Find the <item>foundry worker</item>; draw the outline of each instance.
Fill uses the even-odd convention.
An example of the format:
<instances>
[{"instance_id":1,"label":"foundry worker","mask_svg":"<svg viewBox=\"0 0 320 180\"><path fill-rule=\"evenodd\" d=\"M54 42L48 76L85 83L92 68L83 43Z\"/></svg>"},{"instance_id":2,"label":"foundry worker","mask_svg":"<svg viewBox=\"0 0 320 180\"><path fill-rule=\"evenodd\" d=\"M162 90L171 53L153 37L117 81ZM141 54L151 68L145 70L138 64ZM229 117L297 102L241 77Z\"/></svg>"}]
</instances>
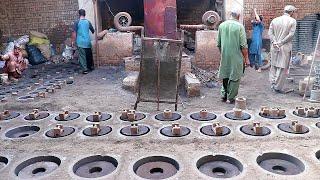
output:
<instances>
[{"instance_id":1,"label":"foundry worker","mask_svg":"<svg viewBox=\"0 0 320 180\"><path fill-rule=\"evenodd\" d=\"M296 9L293 5L289 5L284 8L284 15L283 15L272 20L269 30L269 35L271 43L271 64L270 75L271 89L276 92L280 93L284 93L284 86L291 56L292 46L292 42L294 34L296 30L296 20L292 17Z\"/></svg>"},{"instance_id":2,"label":"foundry worker","mask_svg":"<svg viewBox=\"0 0 320 180\"><path fill-rule=\"evenodd\" d=\"M233 9L231 13L231 19L224 22L219 26L218 39L217 45L221 53L221 59L218 77L223 80L223 85L221 90L222 100L224 102L231 103L231 104L235 102L235 97L237 96L241 78L244 72L244 66L249 65L248 51L247 40L244 26L239 22L241 11L240 9Z\"/></svg>"},{"instance_id":3,"label":"foundry worker","mask_svg":"<svg viewBox=\"0 0 320 180\"><path fill-rule=\"evenodd\" d=\"M29 63L27 59L23 58L23 56L21 50L21 46L15 43L13 52L11 52L5 55L1 56L1 60L6 61L5 64L5 66L3 68L3 72L7 74L8 74L8 76L9 80L13 81L17 81L18 79L22 77L22 73L27 67Z\"/></svg>"},{"instance_id":4,"label":"foundry worker","mask_svg":"<svg viewBox=\"0 0 320 180\"><path fill-rule=\"evenodd\" d=\"M254 9L254 20L251 22L253 30L252 31L252 39L249 50L249 54L250 66L255 68L258 72L261 72L262 61L262 57L261 53L262 49L262 36L264 28L263 21L262 23L263 18L260 14L259 16L255 7Z\"/></svg>"},{"instance_id":5,"label":"foundry worker","mask_svg":"<svg viewBox=\"0 0 320 180\"><path fill-rule=\"evenodd\" d=\"M90 30L93 34L95 32L93 27L90 21L85 18L87 12L83 9L79 9L79 14L80 18L74 24L74 26L72 36L72 46L74 46L75 41L78 48L79 54L79 62L84 74L86 74L94 68L92 51L92 47L90 35Z\"/></svg>"}]
</instances>

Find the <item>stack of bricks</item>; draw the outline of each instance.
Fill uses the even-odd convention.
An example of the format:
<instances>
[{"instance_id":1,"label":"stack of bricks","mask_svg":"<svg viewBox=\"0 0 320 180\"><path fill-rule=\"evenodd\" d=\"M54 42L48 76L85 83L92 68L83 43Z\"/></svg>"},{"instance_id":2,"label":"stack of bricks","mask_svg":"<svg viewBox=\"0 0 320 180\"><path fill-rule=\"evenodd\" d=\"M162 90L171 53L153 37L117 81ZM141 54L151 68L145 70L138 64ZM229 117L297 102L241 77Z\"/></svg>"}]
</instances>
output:
<instances>
[{"instance_id":1,"label":"stack of bricks","mask_svg":"<svg viewBox=\"0 0 320 180\"><path fill-rule=\"evenodd\" d=\"M264 23L267 30L268 29L271 22L274 18L283 14L283 10L286 5L293 5L298 8L296 15L297 19L301 19L307 15L317 13L319 13L320 5L319 0L303 0L299 1L295 0L276 0L278 1L270 0L244 0L244 5L245 13L244 11L246 30L252 29L251 22L251 21L253 17L253 9L257 7L258 14L259 14L263 15L264 19Z\"/></svg>"},{"instance_id":2,"label":"stack of bricks","mask_svg":"<svg viewBox=\"0 0 320 180\"><path fill-rule=\"evenodd\" d=\"M78 18L77 11L79 7L78 0L36 0L38 1L30 0L1 0L0 11L0 28L3 33L5 37L14 36L12 37L17 37L28 34L32 30L40 32L47 34L50 40L55 44L60 44L64 42L67 37L70 37L72 29L73 22Z\"/></svg>"}]
</instances>

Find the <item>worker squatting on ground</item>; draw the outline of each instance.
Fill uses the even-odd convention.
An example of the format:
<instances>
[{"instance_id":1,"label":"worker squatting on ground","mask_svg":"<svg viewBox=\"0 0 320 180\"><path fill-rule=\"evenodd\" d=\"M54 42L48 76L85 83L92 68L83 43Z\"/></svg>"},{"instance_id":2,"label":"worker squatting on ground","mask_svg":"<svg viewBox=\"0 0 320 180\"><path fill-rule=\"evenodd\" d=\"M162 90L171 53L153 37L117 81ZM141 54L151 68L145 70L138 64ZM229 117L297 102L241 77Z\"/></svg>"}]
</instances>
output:
<instances>
[{"instance_id":1,"label":"worker squatting on ground","mask_svg":"<svg viewBox=\"0 0 320 180\"><path fill-rule=\"evenodd\" d=\"M255 68L258 72L261 72L262 60L262 36L264 29L263 21L263 17L258 15L256 9L254 9L254 13L255 15L254 17L255 19L251 21L253 29L252 32L252 39L249 50L249 54L250 66Z\"/></svg>"},{"instance_id":2,"label":"worker squatting on ground","mask_svg":"<svg viewBox=\"0 0 320 180\"><path fill-rule=\"evenodd\" d=\"M19 45L15 45L14 48L13 52L11 52L5 55L1 56L1 59L5 61L5 65L3 68L3 72L7 74L8 74L8 76L9 80L13 81L17 81L18 78L21 78L22 74L22 73L27 67L29 63L27 59L23 58L22 51L21 53L21 48Z\"/></svg>"},{"instance_id":3,"label":"worker squatting on ground","mask_svg":"<svg viewBox=\"0 0 320 180\"><path fill-rule=\"evenodd\" d=\"M269 35L271 43L271 62L270 77L271 87L275 92L282 93L284 92L284 86L286 78L288 71L292 48L292 42L294 34L296 30L296 20L292 17L296 9L293 5L289 5L284 8L284 15L283 15L272 20L269 30Z\"/></svg>"},{"instance_id":4,"label":"worker squatting on ground","mask_svg":"<svg viewBox=\"0 0 320 180\"><path fill-rule=\"evenodd\" d=\"M234 9L231 13L231 19L224 22L219 26L218 40L217 45L221 53L221 59L218 77L223 80L223 85L221 90L222 100L224 102L231 103L235 103L235 97L237 96L241 78L244 72L244 65L248 65L250 64L248 56L247 42L245 29L243 25L239 21L241 10L239 9Z\"/></svg>"},{"instance_id":5,"label":"worker squatting on ground","mask_svg":"<svg viewBox=\"0 0 320 180\"><path fill-rule=\"evenodd\" d=\"M94 69L93 57L92 52L92 47L90 35L90 30L93 34L95 31L90 21L85 18L87 12L83 9L79 9L79 14L80 18L74 24L74 26L72 36L72 46L74 46L75 42L77 47L78 47L79 55L79 62L84 74L87 74L89 70L90 71Z\"/></svg>"}]
</instances>

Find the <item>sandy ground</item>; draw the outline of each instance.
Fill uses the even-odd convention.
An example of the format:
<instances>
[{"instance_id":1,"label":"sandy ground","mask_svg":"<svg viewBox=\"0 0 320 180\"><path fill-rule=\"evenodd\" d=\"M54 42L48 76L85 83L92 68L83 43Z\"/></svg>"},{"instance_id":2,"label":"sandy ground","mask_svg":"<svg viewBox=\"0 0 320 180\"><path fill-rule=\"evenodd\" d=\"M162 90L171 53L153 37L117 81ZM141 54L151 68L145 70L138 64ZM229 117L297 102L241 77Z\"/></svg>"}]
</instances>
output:
<instances>
[{"instance_id":1,"label":"sandy ground","mask_svg":"<svg viewBox=\"0 0 320 180\"><path fill-rule=\"evenodd\" d=\"M120 135L119 130L130 123L118 120L120 110L127 108L132 108L136 98L136 94L122 89L122 80L126 75L123 68L106 67L98 69L87 75L76 75L74 84L67 86L48 98L28 103L16 102L15 98L9 98L8 102L1 105L0 110L8 109L18 111L25 114L35 108L51 112L51 116L45 120L34 122L25 122L22 117L6 122L0 122L1 131L0 154L9 158L9 164L0 173L4 179L15 179L14 170L17 165L28 158L40 155L55 155L62 160L61 166L54 172L43 179L78 179L72 172L72 165L83 157L99 154L114 156L120 162L117 170L105 179L139 179L132 170L133 163L143 157L154 155L164 155L173 158L179 162L180 170L172 179L208 179L208 177L198 172L195 165L198 159L206 155L225 154L238 159L243 165L243 172L236 178L241 179L288 179L288 176L275 175L260 168L255 161L256 157L265 152L279 152L291 154L300 159L305 165L305 171L297 176L289 176L290 179L319 179L320 162L314 155L320 148L320 130L315 125L318 119L305 119L296 117L291 113L294 107L299 105L310 106L318 106L318 104L311 104L307 102L302 102L302 97L295 93L285 94L278 94L271 92L268 81L268 72L258 73L251 69L247 70L241 84L239 95L247 98L248 111L253 117L250 121L244 122L230 121L223 117L225 112L232 110L233 106L220 102L219 87L211 89L203 87L201 97L186 99L182 89L181 98L182 105L177 109L183 116L179 123L189 127L192 133L188 136L181 138L165 138L158 133L160 128L172 124L168 122L161 122L154 120L153 116L157 113L155 104L149 103L140 103L137 110L148 113L148 118L140 122L149 126L151 130L149 134L138 138L130 138ZM197 111L204 108L217 113L219 122L230 127L232 133L228 136L221 138L213 138L202 135L198 132L203 123L187 119L189 113ZM84 118L95 111L109 112L114 114L113 120L101 124L110 125L114 129L112 133L104 137L94 138L89 138L82 135L81 130L90 125ZM55 115L62 110L67 110L81 113L79 120L64 123L64 125L76 127L77 132L69 137L52 140L44 136L45 131L53 127L57 122L53 120ZM32 137L15 140L8 139L4 135L7 130L25 124L38 125L42 130ZM270 128L272 132L270 136L260 138L250 137L242 134L239 130L240 126L254 121L259 121ZM301 121L310 128L310 133L303 135L293 135L281 132L277 128L277 124L281 122L289 122L296 119ZM283 120L270 120L259 117L258 110L261 105L284 107L288 113L288 117ZM161 109L174 109L174 105L161 105ZM295 84L288 83L289 87L298 88L295 80Z\"/></svg>"}]
</instances>

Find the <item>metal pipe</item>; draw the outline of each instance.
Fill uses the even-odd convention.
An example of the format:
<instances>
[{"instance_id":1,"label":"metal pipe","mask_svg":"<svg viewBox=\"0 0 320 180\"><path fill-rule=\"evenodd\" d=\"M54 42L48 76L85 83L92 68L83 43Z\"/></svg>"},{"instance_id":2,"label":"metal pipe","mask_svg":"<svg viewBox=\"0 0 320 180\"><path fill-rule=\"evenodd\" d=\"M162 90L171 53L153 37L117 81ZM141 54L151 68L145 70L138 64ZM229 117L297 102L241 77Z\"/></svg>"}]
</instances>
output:
<instances>
[{"instance_id":1,"label":"metal pipe","mask_svg":"<svg viewBox=\"0 0 320 180\"><path fill-rule=\"evenodd\" d=\"M180 25L180 28L183 29L207 29L207 26L203 24L199 24L201 25Z\"/></svg>"},{"instance_id":2,"label":"metal pipe","mask_svg":"<svg viewBox=\"0 0 320 180\"><path fill-rule=\"evenodd\" d=\"M123 32L130 31L141 31L141 37L144 37L144 27L142 26L132 26L124 27L118 26L116 27L119 31Z\"/></svg>"}]
</instances>

